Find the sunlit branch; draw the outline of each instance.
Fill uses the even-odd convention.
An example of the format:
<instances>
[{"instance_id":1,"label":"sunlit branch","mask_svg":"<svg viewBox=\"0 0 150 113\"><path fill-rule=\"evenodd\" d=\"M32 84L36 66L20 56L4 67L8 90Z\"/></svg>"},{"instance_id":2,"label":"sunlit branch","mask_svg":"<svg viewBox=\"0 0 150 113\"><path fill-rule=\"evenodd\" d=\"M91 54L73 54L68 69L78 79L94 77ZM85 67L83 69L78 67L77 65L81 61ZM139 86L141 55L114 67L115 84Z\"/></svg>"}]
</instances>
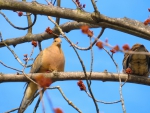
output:
<instances>
[{"instance_id":1,"label":"sunlit branch","mask_svg":"<svg viewBox=\"0 0 150 113\"><path fill-rule=\"evenodd\" d=\"M26 13L28 22L28 26L31 26L32 24L31 16L30 13L26 12L28 13ZM32 35L32 27L29 27L28 29L28 33L31 33Z\"/></svg>"},{"instance_id":2,"label":"sunlit branch","mask_svg":"<svg viewBox=\"0 0 150 113\"><path fill-rule=\"evenodd\" d=\"M11 0L0 0L0 7L1 9L21 11L25 12L29 12L34 14L45 15L47 16L48 15L55 17L66 18L64 19L74 20L80 22L84 22L93 24L98 25L100 26L98 27L103 27L112 29L120 31L137 36L145 39L150 40L150 31L149 33L150 27L148 26L146 26L141 22L129 19L130 18L112 18L105 16L101 14L100 15L98 19L100 22L98 23L93 20L91 16L91 13L87 12L85 12L79 13L77 10L65 8L61 8L53 6L49 7L49 6L43 4L37 3L36 4L32 2L19 2Z\"/></svg>"},{"instance_id":3,"label":"sunlit branch","mask_svg":"<svg viewBox=\"0 0 150 113\"><path fill-rule=\"evenodd\" d=\"M55 81L60 81L77 80L85 80L86 78L83 72L58 72L56 73L43 73L42 74L43 76L53 79ZM101 72L92 72L91 80L103 81L104 82L109 81L116 82L120 81L118 79L119 77L117 73ZM146 77L143 77L135 75L129 75L129 78L127 74L121 73L120 74L121 80L124 81L128 78L127 84L128 83L132 83L144 85L150 86L150 78ZM6 74L0 73L0 82L27 82L31 81L29 80L25 77L24 76L23 74L19 74L19 76L16 74ZM40 74L42 73L40 73L28 73L30 74L26 74L29 78L33 79ZM90 72L87 72L87 76L89 77ZM58 75L57 77L56 79L56 75Z\"/></svg>"}]
</instances>

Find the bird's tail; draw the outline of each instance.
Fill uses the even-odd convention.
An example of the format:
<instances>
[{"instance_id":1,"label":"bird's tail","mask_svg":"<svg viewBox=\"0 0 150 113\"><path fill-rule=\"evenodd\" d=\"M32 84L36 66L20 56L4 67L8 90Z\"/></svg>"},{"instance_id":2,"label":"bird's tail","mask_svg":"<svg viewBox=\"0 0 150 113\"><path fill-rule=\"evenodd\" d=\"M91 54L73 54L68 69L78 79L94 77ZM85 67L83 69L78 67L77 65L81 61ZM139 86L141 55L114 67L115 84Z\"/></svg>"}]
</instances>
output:
<instances>
[{"instance_id":1,"label":"bird's tail","mask_svg":"<svg viewBox=\"0 0 150 113\"><path fill-rule=\"evenodd\" d=\"M34 96L36 92L38 89L37 85L35 83L31 82L27 85L24 95L24 96L19 108L18 113L23 113L26 109L32 102L34 100Z\"/></svg>"}]
</instances>

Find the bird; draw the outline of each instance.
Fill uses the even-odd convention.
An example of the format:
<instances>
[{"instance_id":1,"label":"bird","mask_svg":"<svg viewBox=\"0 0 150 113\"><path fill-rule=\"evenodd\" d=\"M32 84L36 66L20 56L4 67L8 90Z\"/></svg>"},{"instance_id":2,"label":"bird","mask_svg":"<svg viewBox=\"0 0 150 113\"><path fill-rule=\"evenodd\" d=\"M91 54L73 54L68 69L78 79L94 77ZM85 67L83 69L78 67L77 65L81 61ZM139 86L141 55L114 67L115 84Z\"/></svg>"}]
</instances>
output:
<instances>
[{"instance_id":1,"label":"bird","mask_svg":"<svg viewBox=\"0 0 150 113\"><path fill-rule=\"evenodd\" d=\"M127 67L129 69L131 69L131 73L129 74L133 74L139 76L143 76L147 77L149 76L150 64L150 55L140 54L133 54L125 53L124 58L122 63L124 72L126 72ZM134 44L131 49L131 51L136 52L148 52L148 51L145 47L144 45L140 44L136 43L138 44Z\"/></svg>"},{"instance_id":2,"label":"bird","mask_svg":"<svg viewBox=\"0 0 150 113\"><path fill-rule=\"evenodd\" d=\"M64 71L65 63L65 59L64 54L61 48L61 39L59 38L54 38L54 40L52 44L52 45L45 49L41 51L35 59L33 63L31 68L30 73L38 73L55 72L53 71L58 72L62 72ZM24 95L24 96L21 103L19 108L18 113L23 113L26 109L32 102L34 99L34 97L38 89L38 87L35 83L31 82L28 82L27 85Z\"/></svg>"}]
</instances>

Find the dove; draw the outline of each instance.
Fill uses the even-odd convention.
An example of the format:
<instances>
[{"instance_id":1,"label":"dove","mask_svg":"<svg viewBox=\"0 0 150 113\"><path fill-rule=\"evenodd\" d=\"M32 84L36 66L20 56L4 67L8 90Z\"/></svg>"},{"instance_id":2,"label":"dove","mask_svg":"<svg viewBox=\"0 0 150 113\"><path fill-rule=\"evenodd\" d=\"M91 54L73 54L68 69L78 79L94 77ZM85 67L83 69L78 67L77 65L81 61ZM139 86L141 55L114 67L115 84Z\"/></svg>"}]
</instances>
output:
<instances>
[{"instance_id":1,"label":"dove","mask_svg":"<svg viewBox=\"0 0 150 113\"><path fill-rule=\"evenodd\" d=\"M53 43L52 44L52 45L40 52L34 61L34 63L33 63L31 68L30 73L40 73L55 72L53 71L58 72L63 72L64 70L65 62L65 58L63 52L61 48L61 39L59 38L55 38ZM29 82L27 85L24 95L24 96L21 103L19 108L18 113L23 113L26 109L32 102L34 99L34 97L38 89L38 86L34 83L33 82Z\"/></svg>"},{"instance_id":2,"label":"dove","mask_svg":"<svg viewBox=\"0 0 150 113\"><path fill-rule=\"evenodd\" d=\"M122 65L123 64L124 73L126 69L129 68L131 69L131 74L133 74L139 76L147 76L145 77L149 76L150 61L150 57L149 55L141 54L131 54L125 53L123 61ZM132 46L131 51L140 52L148 52L148 51L145 47L144 45L140 44L136 44Z\"/></svg>"}]
</instances>

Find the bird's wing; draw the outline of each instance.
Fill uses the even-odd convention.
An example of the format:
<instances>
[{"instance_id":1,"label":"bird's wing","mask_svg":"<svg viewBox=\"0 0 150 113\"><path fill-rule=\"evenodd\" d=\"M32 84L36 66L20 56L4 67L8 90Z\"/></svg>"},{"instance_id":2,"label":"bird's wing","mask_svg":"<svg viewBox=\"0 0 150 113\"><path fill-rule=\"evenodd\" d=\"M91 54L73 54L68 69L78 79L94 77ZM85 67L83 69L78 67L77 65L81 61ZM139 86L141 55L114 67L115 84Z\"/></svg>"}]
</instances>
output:
<instances>
[{"instance_id":1,"label":"bird's wing","mask_svg":"<svg viewBox=\"0 0 150 113\"><path fill-rule=\"evenodd\" d=\"M18 113L23 113L28 106L29 105L31 104L34 98L34 96L37 90L38 89L36 84L32 82L28 82L30 83L27 83L26 90L25 88L24 96L19 108ZM38 72L42 64L42 60L43 52L42 50L37 57L35 59L33 64L32 65L30 73L34 73Z\"/></svg>"},{"instance_id":2,"label":"bird's wing","mask_svg":"<svg viewBox=\"0 0 150 113\"><path fill-rule=\"evenodd\" d=\"M125 54L124 56L123 63L123 69L126 69L128 67L129 61L129 54Z\"/></svg>"},{"instance_id":3,"label":"bird's wing","mask_svg":"<svg viewBox=\"0 0 150 113\"><path fill-rule=\"evenodd\" d=\"M41 51L37 57L35 58L34 63L33 63L31 68L30 73L37 73L39 70L42 64L43 51L45 50Z\"/></svg>"}]
</instances>

